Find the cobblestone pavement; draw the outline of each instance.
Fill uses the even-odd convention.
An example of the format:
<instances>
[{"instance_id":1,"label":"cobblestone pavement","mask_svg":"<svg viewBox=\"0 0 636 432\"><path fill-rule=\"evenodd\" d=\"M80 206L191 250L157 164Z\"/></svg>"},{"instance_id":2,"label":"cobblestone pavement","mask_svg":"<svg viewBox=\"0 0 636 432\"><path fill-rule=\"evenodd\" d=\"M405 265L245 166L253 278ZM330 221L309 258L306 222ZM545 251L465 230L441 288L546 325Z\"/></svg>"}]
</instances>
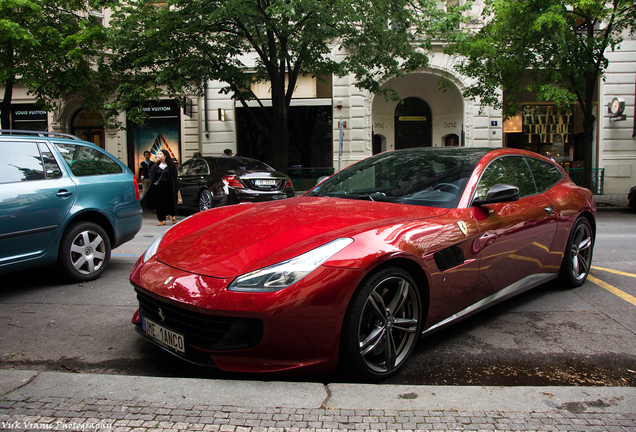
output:
<instances>
[{"instance_id":1,"label":"cobblestone pavement","mask_svg":"<svg viewBox=\"0 0 636 432\"><path fill-rule=\"evenodd\" d=\"M279 407L261 408L250 408L237 406L181 404L137 401L115 401L104 399L77 399L62 397L31 398L24 396L5 396L0 404L0 429L17 430L52 430L87 431L93 430L128 431L194 430L232 432L250 431L257 432L324 432L336 430L401 431L425 430L430 431L472 430L507 431L636 431L636 414L613 413L609 414L577 412L582 407L572 407L572 411L552 412L528 412L437 410L379 410L284 408Z\"/></svg>"}]
</instances>

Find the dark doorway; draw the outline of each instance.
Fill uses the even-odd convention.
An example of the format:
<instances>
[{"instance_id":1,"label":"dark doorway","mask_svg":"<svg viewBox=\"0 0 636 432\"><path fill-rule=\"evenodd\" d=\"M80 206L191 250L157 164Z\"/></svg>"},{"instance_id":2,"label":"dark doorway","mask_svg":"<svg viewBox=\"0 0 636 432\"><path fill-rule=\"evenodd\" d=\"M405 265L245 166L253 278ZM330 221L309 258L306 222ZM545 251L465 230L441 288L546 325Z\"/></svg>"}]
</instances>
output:
<instances>
[{"instance_id":1,"label":"dark doorway","mask_svg":"<svg viewBox=\"0 0 636 432\"><path fill-rule=\"evenodd\" d=\"M76 136L82 139L93 143L102 148L105 148L105 132L103 124L104 120L102 115L96 111L87 111L81 110L73 116L71 127L71 133Z\"/></svg>"},{"instance_id":2,"label":"dark doorway","mask_svg":"<svg viewBox=\"0 0 636 432\"><path fill-rule=\"evenodd\" d=\"M286 172L290 169L302 169L333 166L332 121L332 106L291 106L289 110L288 126L290 138L288 159L289 167L280 167L272 165L273 155L273 143L262 133L245 108L236 108L236 116L238 151L239 155L258 159L269 164L279 171ZM253 112L266 124L268 118L264 111L272 109L268 107L257 109Z\"/></svg>"},{"instance_id":3,"label":"dark doorway","mask_svg":"<svg viewBox=\"0 0 636 432\"><path fill-rule=\"evenodd\" d=\"M418 147L432 147L432 117L431 110L426 102L418 98L405 98L402 104L398 104L395 111L395 149L400 149Z\"/></svg>"}]
</instances>

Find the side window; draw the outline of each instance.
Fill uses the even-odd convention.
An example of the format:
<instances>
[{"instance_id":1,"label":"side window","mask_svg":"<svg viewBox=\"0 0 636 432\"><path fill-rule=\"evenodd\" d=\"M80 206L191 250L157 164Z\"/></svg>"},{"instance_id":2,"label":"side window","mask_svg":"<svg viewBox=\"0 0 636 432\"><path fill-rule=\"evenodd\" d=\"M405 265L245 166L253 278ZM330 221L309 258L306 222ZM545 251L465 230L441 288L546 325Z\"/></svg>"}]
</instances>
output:
<instances>
[{"instance_id":1,"label":"side window","mask_svg":"<svg viewBox=\"0 0 636 432\"><path fill-rule=\"evenodd\" d=\"M187 161L178 167L178 175L180 176L184 176L188 174L188 171L189 169L192 165L194 161L193 159Z\"/></svg>"},{"instance_id":2,"label":"side window","mask_svg":"<svg viewBox=\"0 0 636 432\"><path fill-rule=\"evenodd\" d=\"M527 161L532 171L538 192L542 192L547 190L561 180L563 176L560 170L553 164L532 158L526 158Z\"/></svg>"},{"instance_id":3,"label":"side window","mask_svg":"<svg viewBox=\"0 0 636 432\"><path fill-rule=\"evenodd\" d=\"M537 193L532 174L524 158L515 156L505 156L492 161L484 172L477 187L477 197L483 200L490 188L496 184L507 184L519 188L521 197L527 196Z\"/></svg>"},{"instance_id":4,"label":"side window","mask_svg":"<svg viewBox=\"0 0 636 432\"><path fill-rule=\"evenodd\" d=\"M190 170L189 174L192 175L208 175L209 171L208 166L205 160L201 159L195 159Z\"/></svg>"},{"instance_id":5,"label":"side window","mask_svg":"<svg viewBox=\"0 0 636 432\"><path fill-rule=\"evenodd\" d=\"M122 168L112 158L97 150L80 144L56 143L55 144L75 176L86 176L110 174L121 173L123 172Z\"/></svg>"},{"instance_id":6,"label":"side window","mask_svg":"<svg viewBox=\"0 0 636 432\"><path fill-rule=\"evenodd\" d=\"M36 142L15 142L13 143L6 143L2 146L3 150L3 157L0 161L0 183L6 183L37 180L45 180L45 174L41 156Z\"/></svg>"},{"instance_id":7,"label":"side window","mask_svg":"<svg viewBox=\"0 0 636 432\"><path fill-rule=\"evenodd\" d=\"M46 144L42 143L39 143L39 147L42 157L44 170L46 179L56 179L62 177L62 173L60 168L52 153Z\"/></svg>"}]
</instances>

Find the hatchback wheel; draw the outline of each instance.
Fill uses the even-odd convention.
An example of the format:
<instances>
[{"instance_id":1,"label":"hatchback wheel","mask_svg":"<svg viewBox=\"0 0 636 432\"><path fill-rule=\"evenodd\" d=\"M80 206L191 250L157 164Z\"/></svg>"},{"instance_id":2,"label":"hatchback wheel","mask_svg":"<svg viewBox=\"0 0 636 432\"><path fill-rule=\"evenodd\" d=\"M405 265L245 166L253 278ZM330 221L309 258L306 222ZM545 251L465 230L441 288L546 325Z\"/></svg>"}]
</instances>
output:
<instances>
[{"instance_id":1,"label":"hatchback wheel","mask_svg":"<svg viewBox=\"0 0 636 432\"><path fill-rule=\"evenodd\" d=\"M419 292L413 278L401 268L389 267L376 272L363 282L352 298L343 326L341 365L366 380L380 380L392 376L403 366L413 350L419 338L423 314Z\"/></svg>"},{"instance_id":2,"label":"hatchback wheel","mask_svg":"<svg viewBox=\"0 0 636 432\"><path fill-rule=\"evenodd\" d=\"M75 281L87 281L96 279L102 274L107 266L110 259L111 251L110 241L108 236L104 230L97 224L90 222L80 222L71 224L63 235L61 241L59 259L61 270L66 276Z\"/></svg>"},{"instance_id":3,"label":"hatchback wheel","mask_svg":"<svg viewBox=\"0 0 636 432\"><path fill-rule=\"evenodd\" d=\"M206 189L201 192L199 199L199 211L202 211L207 210L213 208L213 199L212 195L209 190Z\"/></svg>"},{"instance_id":4,"label":"hatchback wheel","mask_svg":"<svg viewBox=\"0 0 636 432\"><path fill-rule=\"evenodd\" d=\"M579 217L573 225L566 248L560 273L561 280L571 287L577 287L582 285L585 281L589 273L592 260L594 241L592 228L589 221L583 217Z\"/></svg>"}]
</instances>

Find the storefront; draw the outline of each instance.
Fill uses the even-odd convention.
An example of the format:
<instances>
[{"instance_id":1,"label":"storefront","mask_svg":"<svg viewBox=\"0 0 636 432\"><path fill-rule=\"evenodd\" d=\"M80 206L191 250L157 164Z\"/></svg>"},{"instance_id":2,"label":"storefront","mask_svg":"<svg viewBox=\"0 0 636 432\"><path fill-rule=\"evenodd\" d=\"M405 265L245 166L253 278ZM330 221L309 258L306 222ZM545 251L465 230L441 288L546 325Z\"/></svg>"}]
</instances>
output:
<instances>
[{"instance_id":1,"label":"storefront","mask_svg":"<svg viewBox=\"0 0 636 432\"><path fill-rule=\"evenodd\" d=\"M181 164L181 127L180 108L174 100L163 100L159 102L154 102L146 110L150 116L143 124L127 121L127 142L128 166L139 176L139 167L144 158L144 151L150 151L152 161L160 150L166 149L172 158Z\"/></svg>"},{"instance_id":2,"label":"storefront","mask_svg":"<svg viewBox=\"0 0 636 432\"><path fill-rule=\"evenodd\" d=\"M581 131L575 131L575 125L582 122L581 115L577 115L577 107L573 106L563 109L553 105L534 105L522 105L518 114L504 123L504 146L514 148L529 150L554 159L565 168L583 168L583 158L579 143Z\"/></svg>"},{"instance_id":3,"label":"storefront","mask_svg":"<svg viewBox=\"0 0 636 432\"><path fill-rule=\"evenodd\" d=\"M46 131L48 125L47 112L34 104L11 104L11 125L10 129L21 130Z\"/></svg>"}]
</instances>

